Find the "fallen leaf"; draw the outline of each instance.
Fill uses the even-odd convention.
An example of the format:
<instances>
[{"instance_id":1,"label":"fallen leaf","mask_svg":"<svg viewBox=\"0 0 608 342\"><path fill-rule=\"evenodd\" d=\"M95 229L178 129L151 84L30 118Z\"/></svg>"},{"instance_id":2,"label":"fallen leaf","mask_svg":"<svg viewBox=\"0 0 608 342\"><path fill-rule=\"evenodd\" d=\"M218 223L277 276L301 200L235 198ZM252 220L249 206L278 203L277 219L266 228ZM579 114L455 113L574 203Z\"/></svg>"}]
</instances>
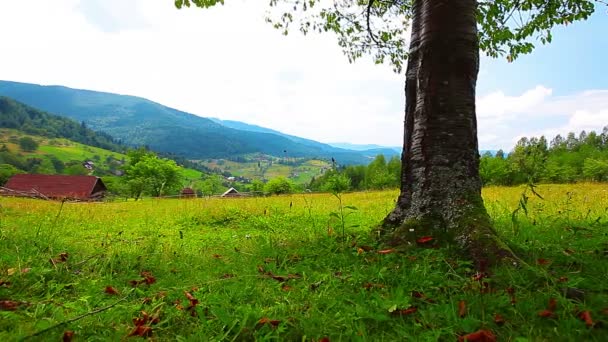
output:
<instances>
[{"instance_id":1,"label":"fallen leaf","mask_svg":"<svg viewBox=\"0 0 608 342\"><path fill-rule=\"evenodd\" d=\"M569 248L567 248L563 250L563 253L568 256L570 256L575 253L575 251Z\"/></svg>"},{"instance_id":2,"label":"fallen leaf","mask_svg":"<svg viewBox=\"0 0 608 342\"><path fill-rule=\"evenodd\" d=\"M213 258L217 259L221 259L223 257L221 255L217 254L213 254Z\"/></svg>"},{"instance_id":3,"label":"fallen leaf","mask_svg":"<svg viewBox=\"0 0 608 342\"><path fill-rule=\"evenodd\" d=\"M265 257L264 262L268 264L276 262L275 261L275 259L273 258L266 258Z\"/></svg>"},{"instance_id":4,"label":"fallen leaf","mask_svg":"<svg viewBox=\"0 0 608 342\"><path fill-rule=\"evenodd\" d=\"M561 282L567 282L569 280L568 277L563 276L559 278L558 281Z\"/></svg>"},{"instance_id":5,"label":"fallen leaf","mask_svg":"<svg viewBox=\"0 0 608 342\"><path fill-rule=\"evenodd\" d=\"M495 314L494 317L494 321L496 325L500 326L504 325L506 321L505 320L500 314Z\"/></svg>"},{"instance_id":6,"label":"fallen leaf","mask_svg":"<svg viewBox=\"0 0 608 342\"><path fill-rule=\"evenodd\" d=\"M380 250L376 253L381 254L389 254L394 253L397 251L394 249L388 249L384 250Z\"/></svg>"},{"instance_id":7,"label":"fallen leaf","mask_svg":"<svg viewBox=\"0 0 608 342\"><path fill-rule=\"evenodd\" d=\"M601 313L604 315L608 316L608 308L605 308L601 310Z\"/></svg>"},{"instance_id":8,"label":"fallen leaf","mask_svg":"<svg viewBox=\"0 0 608 342\"><path fill-rule=\"evenodd\" d=\"M458 304L458 315L460 318L464 318L466 316L467 312L466 303L464 300L460 300Z\"/></svg>"},{"instance_id":9,"label":"fallen leaf","mask_svg":"<svg viewBox=\"0 0 608 342\"><path fill-rule=\"evenodd\" d=\"M7 273L9 276L13 275L16 271L16 269L14 268L9 268L8 270L7 268Z\"/></svg>"},{"instance_id":10,"label":"fallen leaf","mask_svg":"<svg viewBox=\"0 0 608 342\"><path fill-rule=\"evenodd\" d=\"M282 290L288 292L286 291L291 291L292 289L292 287L286 284L283 284L281 287Z\"/></svg>"},{"instance_id":11,"label":"fallen leaf","mask_svg":"<svg viewBox=\"0 0 608 342\"><path fill-rule=\"evenodd\" d=\"M360 255L364 253L365 251L361 248L357 248L357 254Z\"/></svg>"},{"instance_id":12,"label":"fallen leaf","mask_svg":"<svg viewBox=\"0 0 608 342\"><path fill-rule=\"evenodd\" d=\"M236 275L227 273L225 274L224 274L219 278L223 279L227 279L235 277L235 276Z\"/></svg>"},{"instance_id":13,"label":"fallen leaf","mask_svg":"<svg viewBox=\"0 0 608 342\"><path fill-rule=\"evenodd\" d=\"M537 314L539 315L538 316L545 318L554 318L556 316L554 312L549 310L543 310Z\"/></svg>"},{"instance_id":14,"label":"fallen leaf","mask_svg":"<svg viewBox=\"0 0 608 342\"><path fill-rule=\"evenodd\" d=\"M479 281L483 280L486 276L485 273L481 272L476 272L475 275L472 276L472 280L475 281Z\"/></svg>"},{"instance_id":15,"label":"fallen leaf","mask_svg":"<svg viewBox=\"0 0 608 342\"><path fill-rule=\"evenodd\" d=\"M31 268L25 268L21 270L22 275L23 274L28 273L31 271Z\"/></svg>"},{"instance_id":16,"label":"fallen leaf","mask_svg":"<svg viewBox=\"0 0 608 342\"><path fill-rule=\"evenodd\" d=\"M269 325L274 329L282 322L279 320L272 320L266 317L262 317L258 322L258 326Z\"/></svg>"},{"instance_id":17,"label":"fallen leaf","mask_svg":"<svg viewBox=\"0 0 608 342\"><path fill-rule=\"evenodd\" d=\"M200 302L190 293L185 291L184 293L186 297L190 302L190 306L189 309L194 307Z\"/></svg>"},{"instance_id":18,"label":"fallen leaf","mask_svg":"<svg viewBox=\"0 0 608 342\"><path fill-rule=\"evenodd\" d=\"M364 251L368 252L373 250L373 247L366 245L359 245L361 246L357 246Z\"/></svg>"},{"instance_id":19,"label":"fallen leaf","mask_svg":"<svg viewBox=\"0 0 608 342\"><path fill-rule=\"evenodd\" d=\"M515 305L516 303L515 293L515 289L512 287L508 287L506 290L507 293L510 297L510 301L512 305Z\"/></svg>"},{"instance_id":20,"label":"fallen leaf","mask_svg":"<svg viewBox=\"0 0 608 342\"><path fill-rule=\"evenodd\" d=\"M550 311L555 311L557 306L557 302L555 298L550 298L547 309Z\"/></svg>"},{"instance_id":21,"label":"fallen leaf","mask_svg":"<svg viewBox=\"0 0 608 342\"><path fill-rule=\"evenodd\" d=\"M593 322L590 311L586 310L579 313L578 316L580 319L584 321L587 327L592 327L594 323Z\"/></svg>"},{"instance_id":22,"label":"fallen leaf","mask_svg":"<svg viewBox=\"0 0 608 342\"><path fill-rule=\"evenodd\" d=\"M319 338L318 342L330 342L330 339L328 337L324 337L320 339Z\"/></svg>"},{"instance_id":23,"label":"fallen leaf","mask_svg":"<svg viewBox=\"0 0 608 342\"><path fill-rule=\"evenodd\" d=\"M128 335L129 337L134 336L147 337L151 336L152 332L152 328L148 326L142 326L136 326L134 330Z\"/></svg>"},{"instance_id":24,"label":"fallen leaf","mask_svg":"<svg viewBox=\"0 0 608 342\"><path fill-rule=\"evenodd\" d=\"M405 316L410 315L416 312L417 312L418 308L416 306L412 306L406 309L397 309L391 312L391 315L396 316Z\"/></svg>"},{"instance_id":25,"label":"fallen leaf","mask_svg":"<svg viewBox=\"0 0 608 342\"><path fill-rule=\"evenodd\" d=\"M372 283L368 282L363 285L363 289L364 288L367 290L369 290L373 288L383 288L386 286L382 284Z\"/></svg>"},{"instance_id":26,"label":"fallen leaf","mask_svg":"<svg viewBox=\"0 0 608 342\"><path fill-rule=\"evenodd\" d=\"M549 260L543 258L539 258L538 260L537 258L537 264L540 265L547 265L551 263Z\"/></svg>"},{"instance_id":27,"label":"fallen leaf","mask_svg":"<svg viewBox=\"0 0 608 342\"><path fill-rule=\"evenodd\" d=\"M119 293L116 289L111 286L106 286L105 291L103 291L107 294L114 295L118 295Z\"/></svg>"},{"instance_id":28,"label":"fallen leaf","mask_svg":"<svg viewBox=\"0 0 608 342\"><path fill-rule=\"evenodd\" d=\"M62 252L56 257L58 258L52 258L49 260L54 266L58 263L61 263L66 262L69 256L70 255L66 252Z\"/></svg>"},{"instance_id":29,"label":"fallen leaf","mask_svg":"<svg viewBox=\"0 0 608 342\"><path fill-rule=\"evenodd\" d=\"M278 281L280 282L284 282L288 280L289 280L289 278L285 276L275 275L271 273L269 276L273 279Z\"/></svg>"},{"instance_id":30,"label":"fallen leaf","mask_svg":"<svg viewBox=\"0 0 608 342\"><path fill-rule=\"evenodd\" d=\"M65 342L71 342L73 338L74 334L74 332L72 331L65 331L62 337L62 341Z\"/></svg>"},{"instance_id":31,"label":"fallen leaf","mask_svg":"<svg viewBox=\"0 0 608 342\"><path fill-rule=\"evenodd\" d=\"M496 340L496 336L491 331L487 330L479 330L479 331L471 333L461 337L459 337L458 341L461 342L466 342L464 341L473 342L495 342Z\"/></svg>"},{"instance_id":32,"label":"fallen leaf","mask_svg":"<svg viewBox=\"0 0 608 342\"><path fill-rule=\"evenodd\" d=\"M154 283L156 282L156 278L150 273L152 272L144 271L142 273L141 271L141 276L144 277L144 282L149 285Z\"/></svg>"},{"instance_id":33,"label":"fallen leaf","mask_svg":"<svg viewBox=\"0 0 608 342\"><path fill-rule=\"evenodd\" d=\"M8 300L3 300L1 301L0 302L0 310L5 311L14 311L18 308L21 303L16 301Z\"/></svg>"},{"instance_id":34,"label":"fallen leaf","mask_svg":"<svg viewBox=\"0 0 608 342\"><path fill-rule=\"evenodd\" d=\"M11 285L11 282L2 280L0 278L0 286L2 286L7 287Z\"/></svg>"},{"instance_id":35,"label":"fallen leaf","mask_svg":"<svg viewBox=\"0 0 608 342\"><path fill-rule=\"evenodd\" d=\"M419 244L426 244L434 240L434 238L430 236L424 236L420 238L415 241Z\"/></svg>"},{"instance_id":36,"label":"fallen leaf","mask_svg":"<svg viewBox=\"0 0 608 342\"><path fill-rule=\"evenodd\" d=\"M428 297L423 293L418 291L412 291L412 297L419 299L420 299L429 303L433 303L436 302L432 299Z\"/></svg>"}]
</instances>

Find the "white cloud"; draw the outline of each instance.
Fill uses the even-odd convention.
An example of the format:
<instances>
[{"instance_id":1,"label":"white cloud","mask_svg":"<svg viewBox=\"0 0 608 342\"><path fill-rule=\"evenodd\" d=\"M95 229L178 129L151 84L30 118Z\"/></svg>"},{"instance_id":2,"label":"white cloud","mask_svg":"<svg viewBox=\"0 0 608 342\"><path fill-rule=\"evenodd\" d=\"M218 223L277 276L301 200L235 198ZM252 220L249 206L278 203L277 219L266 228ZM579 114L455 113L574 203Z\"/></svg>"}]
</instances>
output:
<instances>
[{"instance_id":1,"label":"white cloud","mask_svg":"<svg viewBox=\"0 0 608 342\"><path fill-rule=\"evenodd\" d=\"M538 86L518 96L507 96L500 92L491 93L478 99L479 134L480 146L487 148L500 148L508 150L522 137L540 136L544 135L549 139L558 134L565 135L569 132L578 133L583 130L601 132L602 128L608 124L608 90L598 90L586 91L565 96L552 96L552 90L543 86Z\"/></svg>"},{"instance_id":2,"label":"white cloud","mask_svg":"<svg viewBox=\"0 0 608 342\"><path fill-rule=\"evenodd\" d=\"M349 65L330 33L303 37L297 31L285 37L264 22L267 2L235 0L217 8L176 10L171 0L27 0L29 1L0 1L0 32L6 32L0 45L0 79L45 84L59 84L73 87L141 96L195 114L243 121L322 141L342 141L396 145L402 144L404 100L403 76L394 74L388 66L376 66L368 60ZM513 137L524 132L539 132L543 130L593 126L593 121L605 121L605 111L608 107L608 90L596 90L558 97L549 86L536 86L521 94L508 94L498 91L480 96L478 102L480 144L482 148L511 148ZM597 123L597 130L608 123Z\"/></svg>"}]
</instances>

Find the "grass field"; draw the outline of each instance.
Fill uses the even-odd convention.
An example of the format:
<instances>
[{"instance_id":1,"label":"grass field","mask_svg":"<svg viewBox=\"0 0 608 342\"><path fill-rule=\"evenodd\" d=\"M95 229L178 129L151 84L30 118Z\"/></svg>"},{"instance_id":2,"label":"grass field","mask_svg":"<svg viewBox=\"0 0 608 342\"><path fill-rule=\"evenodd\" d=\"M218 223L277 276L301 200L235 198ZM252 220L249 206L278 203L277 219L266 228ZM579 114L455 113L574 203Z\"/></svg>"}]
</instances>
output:
<instances>
[{"instance_id":1,"label":"grass field","mask_svg":"<svg viewBox=\"0 0 608 342\"><path fill-rule=\"evenodd\" d=\"M275 162L271 164L267 161L261 161L259 168L257 162L238 162L221 159L211 160L201 161L201 164L211 169L217 169L230 172L233 175L253 179L272 179L278 177L290 178L294 182L298 184L306 184L310 182L313 177L317 177L323 174L325 170L329 169L331 165L329 162L321 160L308 160L297 166L286 165Z\"/></svg>"},{"instance_id":2,"label":"grass field","mask_svg":"<svg viewBox=\"0 0 608 342\"><path fill-rule=\"evenodd\" d=\"M455 341L461 336L483 329L491 332L500 341L607 341L608 335L608 188L607 184L581 184L573 185L544 185L536 189L545 200L530 195L525 211L521 210L512 218L524 188L484 188L485 201L498 230L530 267L496 269L492 277L477 279L470 263L448 250L419 248L410 251L378 253L383 247L375 245L372 229L394 205L395 191L344 194L344 204L358 207L344 221L346 237L342 238L341 223L329 215L339 207L336 198L323 194L241 199L152 200L120 203L65 203L0 197L0 339L6 341L28 339L58 341L65 332L73 332L75 341L123 340L129 335L146 336L159 341L283 340L292 341Z\"/></svg>"}]
</instances>

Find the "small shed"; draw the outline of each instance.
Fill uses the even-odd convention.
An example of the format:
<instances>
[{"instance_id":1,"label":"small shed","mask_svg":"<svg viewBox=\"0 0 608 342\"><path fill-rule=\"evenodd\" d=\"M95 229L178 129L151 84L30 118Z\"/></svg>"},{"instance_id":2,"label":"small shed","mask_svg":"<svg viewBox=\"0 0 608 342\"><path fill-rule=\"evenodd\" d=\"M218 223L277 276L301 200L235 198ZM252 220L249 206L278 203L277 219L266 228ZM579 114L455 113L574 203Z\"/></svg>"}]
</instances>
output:
<instances>
[{"instance_id":1,"label":"small shed","mask_svg":"<svg viewBox=\"0 0 608 342\"><path fill-rule=\"evenodd\" d=\"M181 192L181 197L184 198L195 198L196 196L196 195L195 191L191 188L187 187L188 188L183 188Z\"/></svg>"},{"instance_id":2,"label":"small shed","mask_svg":"<svg viewBox=\"0 0 608 342\"><path fill-rule=\"evenodd\" d=\"M10 196L58 199L97 200L103 198L107 190L106 186L99 177L89 176L53 175L29 174L19 174L11 177L2 189L1 194Z\"/></svg>"},{"instance_id":3,"label":"small shed","mask_svg":"<svg viewBox=\"0 0 608 342\"><path fill-rule=\"evenodd\" d=\"M220 196L222 197L239 197L242 195L234 188L232 187L229 189Z\"/></svg>"}]
</instances>

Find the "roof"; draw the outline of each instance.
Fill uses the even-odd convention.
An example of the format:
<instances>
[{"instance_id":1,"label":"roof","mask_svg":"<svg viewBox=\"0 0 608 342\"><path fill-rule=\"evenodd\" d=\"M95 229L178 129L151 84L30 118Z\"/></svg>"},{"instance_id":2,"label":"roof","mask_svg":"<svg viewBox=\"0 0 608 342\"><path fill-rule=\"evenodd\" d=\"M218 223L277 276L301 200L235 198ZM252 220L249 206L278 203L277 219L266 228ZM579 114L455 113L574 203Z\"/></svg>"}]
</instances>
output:
<instances>
[{"instance_id":1,"label":"roof","mask_svg":"<svg viewBox=\"0 0 608 342\"><path fill-rule=\"evenodd\" d=\"M65 198L88 199L95 196L98 193L107 190L100 178L93 176L48 175L32 174L18 174L10 178L4 187L11 190L21 192L32 194L41 194L46 197L53 198Z\"/></svg>"},{"instance_id":2,"label":"roof","mask_svg":"<svg viewBox=\"0 0 608 342\"><path fill-rule=\"evenodd\" d=\"M183 194L195 194L195 191L191 188L183 188L181 192Z\"/></svg>"},{"instance_id":3,"label":"roof","mask_svg":"<svg viewBox=\"0 0 608 342\"><path fill-rule=\"evenodd\" d=\"M240 193L234 188L232 187L229 189L220 196L225 196L231 194L236 194Z\"/></svg>"}]
</instances>

